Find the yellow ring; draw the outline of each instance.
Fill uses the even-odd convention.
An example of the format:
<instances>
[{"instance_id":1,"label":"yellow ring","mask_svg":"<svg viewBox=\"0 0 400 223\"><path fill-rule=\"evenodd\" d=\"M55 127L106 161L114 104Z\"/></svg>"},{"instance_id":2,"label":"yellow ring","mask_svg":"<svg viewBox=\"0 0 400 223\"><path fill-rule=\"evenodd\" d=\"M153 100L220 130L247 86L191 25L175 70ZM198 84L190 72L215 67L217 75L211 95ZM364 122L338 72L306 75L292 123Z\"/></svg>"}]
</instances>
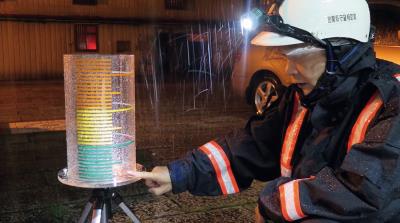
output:
<instances>
[{"instance_id":1,"label":"yellow ring","mask_svg":"<svg viewBox=\"0 0 400 223\"><path fill-rule=\"evenodd\" d=\"M111 131L120 130L123 128L119 127L113 127L111 128L101 128L102 131ZM92 130L97 130L97 128L79 128L78 126L77 130L79 131L83 131L96 132ZM99 132L101 132L100 130Z\"/></svg>"},{"instance_id":2,"label":"yellow ring","mask_svg":"<svg viewBox=\"0 0 400 223\"><path fill-rule=\"evenodd\" d=\"M100 135L107 136L113 133L112 131L110 132L111 131L106 132L108 131L101 132L97 131L78 131L78 134L81 135L89 135L87 136L94 135Z\"/></svg>"},{"instance_id":3,"label":"yellow ring","mask_svg":"<svg viewBox=\"0 0 400 223\"><path fill-rule=\"evenodd\" d=\"M122 112L132 110L132 106L129 106L129 107L117 109L98 110L92 110L84 109L86 110L80 109L79 110L78 108L77 113L84 114L101 114L103 115L105 113L111 113Z\"/></svg>"}]
</instances>

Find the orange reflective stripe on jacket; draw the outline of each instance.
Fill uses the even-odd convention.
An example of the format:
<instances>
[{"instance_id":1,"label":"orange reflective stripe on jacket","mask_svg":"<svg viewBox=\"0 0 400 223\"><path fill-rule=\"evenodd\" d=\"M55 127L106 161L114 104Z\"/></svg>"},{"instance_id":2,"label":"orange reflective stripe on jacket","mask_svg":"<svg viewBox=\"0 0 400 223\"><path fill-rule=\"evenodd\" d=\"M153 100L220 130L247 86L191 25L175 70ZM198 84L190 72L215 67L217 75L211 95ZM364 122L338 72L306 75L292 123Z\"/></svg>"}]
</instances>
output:
<instances>
[{"instance_id":1,"label":"orange reflective stripe on jacket","mask_svg":"<svg viewBox=\"0 0 400 223\"><path fill-rule=\"evenodd\" d=\"M296 92L295 97L291 119L286 131L284 140L282 148L280 164L281 168L281 176L291 177L292 169L291 163L292 157L296 144L299 134L301 128L308 110L302 106L300 102L299 96Z\"/></svg>"},{"instance_id":2,"label":"orange reflective stripe on jacket","mask_svg":"<svg viewBox=\"0 0 400 223\"><path fill-rule=\"evenodd\" d=\"M239 188L237 184L236 180L233 174L229 160L224 151L218 143L214 141L210 141L212 142L207 143L199 148L203 153L205 153L210 160L216 174L217 180L220 186L221 190L224 195L228 194L239 193Z\"/></svg>"},{"instance_id":3,"label":"orange reflective stripe on jacket","mask_svg":"<svg viewBox=\"0 0 400 223\"><path fill-rule=\"evenodd\" d=\"M308 110L301 106L299 98L296 92L294 103L293 110L290 122L286 131L281 154L281 176L291 177L292 173L292 169L291 162L296 143L303 123ZM290 222L304 218L306 215L301 208L300 191L299 182L305 179L295 179L279 186L279 192L282 214L285 220ZM375 116L383 104L383 102L377 90L367 103L359 115L353 127L349 138L347 152L351 149L352 145L362 142L365 136L368 127ZM397 76L400 80L400 75ZM309 178L313 180L313 177Z\"/></svg>"},{"instance_id":4,"label":"orange reflective stripe on jacket","mask_svg":"<svg viewBox=\"0 0 400 223\"><path fill-rule=\"evenodd\" d=\"M295 180L288 182L279 186L279 190L281 206L281 210L282 214L286 221L294 221L306 217L301 208L300 200L299 185L299 180Z\"/></svg>"},{"instance_id":5,"label":"orange reflective stripe on jacket","mask_svg":"<svg viewBox=\"0 0 400 223\"><path fill-rule=\"evenodd\" d=\"M292 116L290 122L286 131L284 140L282 148L280 164L281 168L281 176L291 177L292 171L291 161L301 127L303 123L308 110L302 106L301 106L298 94L296 92L293 108ZM355 144L362 142L364 138L369 125L383 104L381 97L379 96L379 92L375 92L367 104L358 117L356 122L353 127L350 135L347 147L347 152L349 152L352 146ZM400 79L400 73L393 76L398 79Z\"/></svg>"},{"instance_id":6,"label":"orange reflective stripe on jacket","mask_svg":"<svg viewBox=\"0 0 400 223\"><path fill-rule=\"evenodd\" d=\"M298 95L296 93L294 102L293 111L290 122L286 131L281 154L281 176L291 177L292 173L292 169L291 162L293 154L302 124L307 113L307 109L301 106ZM282 215L286 221L292 222L303 218L307 216L303 211L301 207L300 191L300 187L299 183L305 179L295 179L279 186L279 195ZM376 91L369 100L366 105L362 110L353 126L349 139L347 147L347 152L349 152L352 146L363 141L365 137L368 128L382 106L383 102L378 91ZM393 76L400 81L400 74ZM313 179L314 177L309 178Z\"/></svg>"},{"instance_id":7,"label":"orange reflective stripe on jacket","mask_svg":"<svg viewBox=\"0 0 400 223\"><path fill-rule=\"evenodd\" d=\"M376 115L379 110L382 106L383 102L379 94L379 92L375 92L368 102L364 109L363 109L358 117L356 122L353 127L350 135L347 148L347 152L349 152L350 151L352 146L363 141L365 137L367 129L373 119Z\"/></svg>"}]
</instances>

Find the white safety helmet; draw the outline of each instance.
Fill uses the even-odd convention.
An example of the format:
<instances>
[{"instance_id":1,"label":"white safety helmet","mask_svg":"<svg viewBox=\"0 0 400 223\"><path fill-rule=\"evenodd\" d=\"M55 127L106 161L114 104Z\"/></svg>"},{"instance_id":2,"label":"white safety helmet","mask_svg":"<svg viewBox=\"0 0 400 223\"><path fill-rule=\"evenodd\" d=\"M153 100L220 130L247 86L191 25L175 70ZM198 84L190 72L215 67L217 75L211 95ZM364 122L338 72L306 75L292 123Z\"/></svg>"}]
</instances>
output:
<instances>
[{"instance_id":1,"label":"white safety helmet","mask_svg":"<svg viewBox=\"0 0 400 223\"><path fill-rule=\"evenodd\" d=\"M283 23L290 25L309 32L315 37L321 40L329 38L347 38L363 42L369 42L370 24L370 14L368 5L366 0L284 0L279 8L279 15L282 17ZM266 46L281 46L302 43L302 41L291 37L279 34L274 32L262 31L252 39L251 43L255 45Z\"/></svg>"}]
</instances>

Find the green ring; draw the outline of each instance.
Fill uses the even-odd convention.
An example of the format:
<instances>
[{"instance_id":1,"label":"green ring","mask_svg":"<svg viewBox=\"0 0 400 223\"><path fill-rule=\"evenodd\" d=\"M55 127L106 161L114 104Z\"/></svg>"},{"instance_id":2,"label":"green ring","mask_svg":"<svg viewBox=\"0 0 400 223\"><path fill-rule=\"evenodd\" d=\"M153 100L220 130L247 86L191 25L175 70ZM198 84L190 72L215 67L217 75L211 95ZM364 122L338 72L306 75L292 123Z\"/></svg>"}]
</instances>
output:
<instances>
[{"instance_id":1,"label":"green ring","mask_svg":"<svg viewBox=\"0 0 400 223\"><path fill-rule=\"evenodd\" d=\"M104 158L92 159L88 158L90 159L88 159L84 157L78 157L78 162L80 163L84 162L93 163L112 163L112 161L117 161L115 160L111 157L107 157L103 159Z\"/></svg>"},{"instance_id":2,"label":"green ring","mask_svg":"<svg viewBox=\"0 0 400 223\"><path fill-rule=\"evenodd\" d=\"M107 163L90 163L84 162L86 163L79 163L79 166L82 167L107 167L111 165L117 164L121 164L123 162Z\"/></svg>"},{"instance_id":3,"label":"green ring","mask_svg":"<svg viewBox=\"0 0 400 223\"><path fill-rule=\"evenodd\" d=\"M100 170L97 168L79 168L79 170L77 171L82 172L89 172L93 171L100 172L111 172L112 174L112 168L107 169L105 168Z\"/></svg>"},{"instance_id":4,"label":"green ring","mask_svg":"<svg viewBox=\"0 0 400 223\"><path fill-rule=\"evenodd\" d=\"M111 150L103 151L89 150L91 151L84 151L80 150L79 152L78 150L78 155L80 154L85 155L100 154L108 154L112 155L114 153Z\"/></svg>"},{"instance_id":5,"label":"green ring","mask_svg":"<svg viewBox=\"0 0 400 223\"><path fill-rule=\"evenodd\" d=\"M97 175L111 174L112 176L112 171L108 170L103 172L104 171L100 172L97 170L85 171L79 170L79 173L84 175L89 174L99 174Z\"/></svg>"},{"instance_id":6,"label":"green ring","mask_svg":"<svg viewBox=\"0 0 400 223\"><path fill-rule=\"evenodd\" d=\"M111 177L111 178L113 177L112 173L110 174L104 174L102 173L98 174L92 173L90 174L86 173L84 174L80 174L80 176L89 177L95 178L104 177Z\"/></svg>"},{"instance_id":7,"label":"green ring","mask_svg":"<svg viewBox=\"0 0 400 223\"><path fill-rule=\"evenodd\" d=\"M132 140L128 140L128 141L123 143L111 145L101 145L97 146L93 145L78 145L78 148L81 149L103 149L118 148L125 147L135 142Z\"/></svg>"},{"instance_id":8,"label":"green ring","mask_svg":"<svg viewBox=\"0 0 400 223\"><path fill-rule=\"evenodd\" d=\"M93 180L102 181L106 180L110 180L114 177L112 175L108 175L96 176L80 175L79 177L80 179Z\"/></svg>"},{"instance_id":9,"label":"green ring","mask_svg":"<svg viewBox=\"0 0 400 223\"><path fill-rule=\"evenodd\" d=\"M85 154L86 155L80 154L82 155L78 155L78 159L85 160L91 160L108 159L112 159L112 154Z\"/></svg>"}]
</instances>

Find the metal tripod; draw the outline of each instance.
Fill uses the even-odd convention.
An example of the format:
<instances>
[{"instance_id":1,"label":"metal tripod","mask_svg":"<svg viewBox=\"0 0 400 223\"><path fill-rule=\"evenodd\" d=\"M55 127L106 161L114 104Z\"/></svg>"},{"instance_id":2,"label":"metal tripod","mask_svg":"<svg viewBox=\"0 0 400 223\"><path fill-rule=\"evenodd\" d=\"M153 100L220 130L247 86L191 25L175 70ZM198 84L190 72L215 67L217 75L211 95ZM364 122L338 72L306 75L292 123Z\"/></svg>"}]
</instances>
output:
<instances>
[{"instance_id":1,"label":"metal tripod","mask_svg":"<svg viewBox=\"0 0 400 223\"><path fill-rule=\"evenodd\" d=\"M112 191L112 189L106 188L101 189L93 189L91 197L88 203L86 204L82 214L78 222L81 223L85 223L88 218L89 214L92 213L92 216L90 220L91 223L108 223L108 220L112 218L112 206L111 208L112 203L118 205L131 220L135 223L140 223L139 219L135 216L133 212L127 207L122 198L116 191Z\"/></svg>"}]
</instances>

